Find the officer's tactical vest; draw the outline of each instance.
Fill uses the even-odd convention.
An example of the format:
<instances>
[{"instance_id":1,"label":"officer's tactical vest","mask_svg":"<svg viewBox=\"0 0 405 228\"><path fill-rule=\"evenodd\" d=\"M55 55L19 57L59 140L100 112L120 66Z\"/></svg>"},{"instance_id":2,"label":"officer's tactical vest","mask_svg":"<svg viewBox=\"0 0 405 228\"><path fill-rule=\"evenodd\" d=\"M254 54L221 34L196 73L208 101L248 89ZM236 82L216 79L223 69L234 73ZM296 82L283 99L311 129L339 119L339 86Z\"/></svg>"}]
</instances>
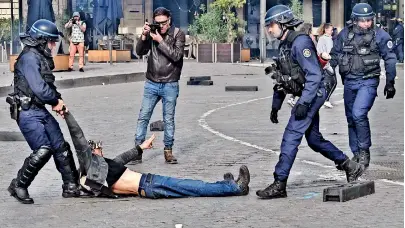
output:
<instances>
[{"instance_id":1,"label":"officer's tactical vest","mask_svg":"<svg viewBox=\"0 0 405 228\"><path fill-rule=\"evenodd\" d=\"M282 86L285 91L294 95L300 96L304 87L305 81L305 74L302 70L300 66L293 59L291 55L291 48L294 41L298 36L307 35L303 32L289 31L286 40L280 44L279 50L278 67L280 71L282 78L276 80L282 85Z\"/></svg>"},{"instance_id":2,"label":"officer's tactical vest","mask_svg":"<svg viewBox=\"0 0 405 228\"><path fill-rule=\"evenodd\" d=\"M30 97L33 102L38 105L45 105L42 101L38 99L32 91L25 77L28 77L28 75L21 75L21 70L19 65L17 64L20 58L25 54L29 52L35 53L40 59L40 72L41 76L48 86L56 92L56 88L54 84L55 78L52 72L54 68L54 63L52 58L47 58L34 47L25 46L23 50L19 55L14 66L14 94L22 97L27 96L25 97ZM60 99L60 95L58 92L57 95Z\"/></svg>"},{"instance_id":3,"label":"officer's tactical vest","mask_svg":"<svg viewBox=\"0 0 405 228\"><path fill-rule=\"evenodd\" d=\"M379 77L380 73L380 60L379 49L376 42L376 31L373 29L369 31L365 32L356 31L353 25L351 25L347 36L343 44L342 50L343 54L339 59L339 73L349 78L364 78ZM360 35L361 39L357 39Z\"/></svg>"}]
</instances>

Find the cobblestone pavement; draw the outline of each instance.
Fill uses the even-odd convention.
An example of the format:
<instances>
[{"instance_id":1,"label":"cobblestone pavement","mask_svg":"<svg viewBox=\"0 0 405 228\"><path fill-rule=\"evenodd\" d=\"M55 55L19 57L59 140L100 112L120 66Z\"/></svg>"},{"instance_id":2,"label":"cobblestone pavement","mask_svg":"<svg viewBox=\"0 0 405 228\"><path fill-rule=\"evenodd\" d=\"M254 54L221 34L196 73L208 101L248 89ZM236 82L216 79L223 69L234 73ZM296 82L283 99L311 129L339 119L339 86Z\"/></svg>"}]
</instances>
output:
<instances>
[{"instance_id":1,"label":"cobblestone pavement","mask_svg":"<svg viewBox=\"0 0 405 228\"><path fill-rule=\"evenodd\" d=\"M0 227L173 227L178 223L185 227L367 227L404 227L404 189L403 184L404 124L403 77L397 80L397 94L394 100L386 100L383 96L384 81L380 86L377 100L370 114L373 144L372 150L372 164L363 179L375 180L376 194L343 203L322 202L322 192L325 187L345 182L344 175L334 169L333 163L310 150L304 140L291 173L288 190L288 199L268 200L258 200L254 192L273 182L272 173L277 160L282 134L290 113L290 107L285 103L279 114L280 123L276 125L270 123L269 118L272 90L272 81L262 74L264 68L224 64L190 64L185 65L176 114L176 127L174 153L179 161L179 165L165 165L163 155L163 132L158 132L155 149L145 152L143 164L127 167L140 172L148 172L165 175L215 181L222 178L223 173L230 171L236 174L240 164L247 164L251 171L251 193L247 196L241 197L152 200L133 197L115 200L100 198L65 199L61 197L61 179L51 160L38 175L29 190L35 201L34 205L22 205L9 195L6 189L20 167L24 159L30 152L26 142L0 142L1 153L0 192ZM66 103L82 127L88 138L104 140L105 154L109 158L133 146L134 134L143 91L143 81L135 83L76 88L61 91ZM335 104L334 109L321 109L321 130L326 137L351 156L348 145L347 129L342 100L342 88L337 88L331 102ZM3 102L0 106L1 131L18 131L17 125L8 118L8 106ZM186 86L186 80L188 76L213 75L214 86ZM259 92L225 92L224 85L259 85ZM160 103L150 121L156 121L163 117ZM70 140L64 121L58 118L67 140ZM401 68L397 75L404 75Z\"/></svg>"}]
</instances>

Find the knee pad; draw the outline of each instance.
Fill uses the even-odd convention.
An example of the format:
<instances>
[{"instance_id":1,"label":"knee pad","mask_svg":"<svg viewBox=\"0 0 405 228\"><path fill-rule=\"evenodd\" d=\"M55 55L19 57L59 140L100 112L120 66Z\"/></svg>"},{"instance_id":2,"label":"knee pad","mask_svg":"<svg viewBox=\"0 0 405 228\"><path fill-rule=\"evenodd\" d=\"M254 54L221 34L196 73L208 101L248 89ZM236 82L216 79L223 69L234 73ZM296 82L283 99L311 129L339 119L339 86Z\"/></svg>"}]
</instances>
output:
<instances>
[{"instance_id":1,"label":"knee pad","mask_svg":"<svg viewBox=\"0 0 405 228\"><path fill-rule=\"evenodd\" d=\"M38 166L41 167L46 164L49 160L53 153L53 152L50 147L46 146L41 146L38 150L34 151L30 156L30 164L34 166Z\"/></svg>"}]
</instances>

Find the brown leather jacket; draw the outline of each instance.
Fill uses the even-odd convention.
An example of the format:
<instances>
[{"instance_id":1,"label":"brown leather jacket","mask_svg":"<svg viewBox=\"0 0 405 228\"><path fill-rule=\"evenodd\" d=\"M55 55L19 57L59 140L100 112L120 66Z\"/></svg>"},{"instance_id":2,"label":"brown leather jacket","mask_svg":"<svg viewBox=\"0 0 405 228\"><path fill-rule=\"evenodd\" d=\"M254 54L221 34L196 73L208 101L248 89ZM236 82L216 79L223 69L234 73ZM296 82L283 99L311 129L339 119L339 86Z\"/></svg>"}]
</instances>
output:
<instances>
[{"instance_id":1,"label":"brown leather jacket","mask_svg":"<svg viewBox=\"0 0 405 228\"><path fill-rule=\"evenodd\" d=\"M171 27L166 35L162 35L163 39L162 43L158 43L152 40L152 38L148 35L146 40L142 41L141 38L138 42L136 46L136 51L137 55L142 56L147 54L150 49L151 51L148 60L147 70L146 74L146 78L154 82L164 83L169 82L177 82L180 78L181 72L183 65L183 60L185 40L185 35L182 31L175 27Z\"/></svg>"}]
</instances>

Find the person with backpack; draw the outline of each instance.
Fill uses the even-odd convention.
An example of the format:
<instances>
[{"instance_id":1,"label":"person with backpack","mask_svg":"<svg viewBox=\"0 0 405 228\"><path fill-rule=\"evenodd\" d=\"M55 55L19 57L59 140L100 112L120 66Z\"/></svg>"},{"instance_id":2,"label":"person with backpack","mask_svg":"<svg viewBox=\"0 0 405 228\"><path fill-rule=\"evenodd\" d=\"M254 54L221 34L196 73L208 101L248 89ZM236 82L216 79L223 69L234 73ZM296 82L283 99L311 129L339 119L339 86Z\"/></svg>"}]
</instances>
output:
<instances>
[{"instance_id":1,"label":"person with backpack","mask_svg":"<svg viewBox=\"0 0 405 228\"><path fill-rule=\"evenodd\" d=\"M80 19L80 13L78 12L74 12L72 18L65 24L65 28L70 29L71 29L70 46L69 68L68 71L73 71L73 67L74 59L76 52L79 52L79 70L80 72L84 72L83 68L84 64L84 55L85 43L84 45L85 39L86 23Z\"/></svg>"}]
</instances>

